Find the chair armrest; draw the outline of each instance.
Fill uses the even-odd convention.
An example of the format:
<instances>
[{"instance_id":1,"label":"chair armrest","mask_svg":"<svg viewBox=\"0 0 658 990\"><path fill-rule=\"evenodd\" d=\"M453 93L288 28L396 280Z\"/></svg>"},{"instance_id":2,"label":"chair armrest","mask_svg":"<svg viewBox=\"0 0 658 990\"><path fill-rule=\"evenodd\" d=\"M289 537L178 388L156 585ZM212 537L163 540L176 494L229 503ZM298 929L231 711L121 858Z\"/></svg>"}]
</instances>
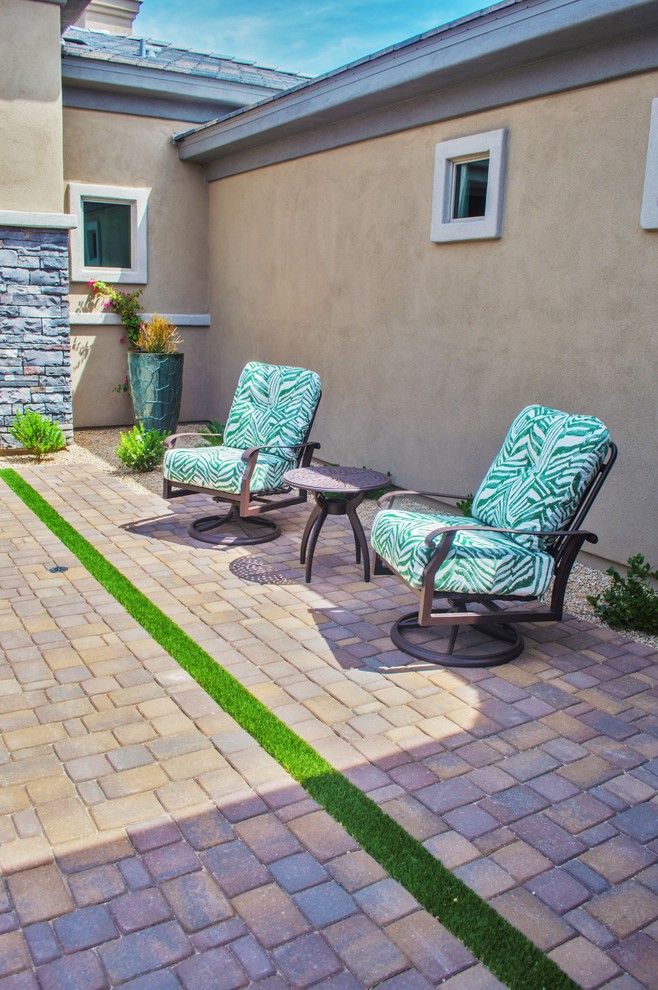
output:
<instances>
[{"instance_id":1,"label":"chair armrest","mask_svg":"<svg viewBox=\"0 0 658 990\"><path fill-rule=\"evenodd\" d=\"M598 542L598 536L592 532L579 530L540 531L499 527L475 526L465 524L439 527L428 534L424 541L426 545L431 546L437 537L450 533L456 533L463 530L467 530L471 532L487 532L523 535L537 537L581 537L592 544Z\"/></svg>"},{"instance_id":2,"label":"chair armrest","mask_svg":"<svg viewBox=\"0 0 658 990\"><path fill-rule=\"evenodd\" d=\"M298 444L275 444L255 446L247 449L241 454L241 460L247 462L258 455L263 450L276 450L278 449L287 450L320 449L320 442L306 442Z\"/></svg>"},{"instance_id":3,"label":"chair armrest","mask_svg":"<svg viewBox=\"0 0 658 990\"><path fill-rule=\"evenodd\" d=\"M454 500L466 499L469 495L456 495L445 493L427 492L411 490L397 490L390 492L384 493L377 501L378 506L383 507L387 501L399 496L406 496L410 497L419 496L431 498L446 498Z\"/></svg>"},{"instance_id":4,"label":"chair armrest","mask_svg":"<svg viewBox=\"0 0 658 990\"><path fill-rule=\"evenodd\" d=\"M173 449L177 440L183 437L194 437L203 439L208 436L221 436L221 434L203 434L196 432L185 432L171 435L165 439L164 444L166 448Z\"/></svg>"}]
</instances>

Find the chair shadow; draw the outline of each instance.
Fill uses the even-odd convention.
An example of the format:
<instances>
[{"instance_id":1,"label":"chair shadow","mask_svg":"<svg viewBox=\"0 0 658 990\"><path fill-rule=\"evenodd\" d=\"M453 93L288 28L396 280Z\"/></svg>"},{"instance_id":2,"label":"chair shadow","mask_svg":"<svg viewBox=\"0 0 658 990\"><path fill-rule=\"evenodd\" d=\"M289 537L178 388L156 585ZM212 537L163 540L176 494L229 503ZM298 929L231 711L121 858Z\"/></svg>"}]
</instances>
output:
<instances>
[{"instance_id":1,"label":"chair shadow","mask_svg":"<svg viewBox=\"0 0 658 990\"><path fill-rule=\"evenodd\" d=\"M191 505L191 499L185 505L169 502L165 513L121 524L120 528L126 532L164 543L202 550L217 555L230 551L241 551L241 557L228 561L227 566L231 574L245 581L261 585L295 585L303 580L303 572L300 566L288 567L285 562L299 559L299 544L303 527L291 512L286 519L286 509L277 511L277 520L282 527L283 532L277 541L267 544L267 551L260 545L230 546L212 545L194 538L188 531L188 525L201 515L217 512L217 504L200 494Z\"/></svg>"}]
</instances>

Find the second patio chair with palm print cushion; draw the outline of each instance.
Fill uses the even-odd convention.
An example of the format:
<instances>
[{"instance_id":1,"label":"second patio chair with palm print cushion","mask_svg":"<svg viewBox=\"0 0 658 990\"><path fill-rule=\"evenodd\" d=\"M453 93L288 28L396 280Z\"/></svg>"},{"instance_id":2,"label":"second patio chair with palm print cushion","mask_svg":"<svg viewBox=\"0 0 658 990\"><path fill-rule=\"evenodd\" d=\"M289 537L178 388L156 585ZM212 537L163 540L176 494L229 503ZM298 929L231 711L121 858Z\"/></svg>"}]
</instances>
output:
<instances>
[{"instance_id":1,"label":"second patio chair with palm print cushion","mask_svg":"<svg viewBox=\"0 0 658 990\"><path fill-rule=\"evenodd\" d=\"M471 517L384 507L375 518L372 531L376 573L395 573L420 595L420 610L397 620L390 634L400 650L417 658L450 666L491 666L507 662L522 653L524 643L514 623L561 620L567 579L583 542L597 543L597 536L580 528L616 457L617 447L610 442L607 428L595 417L568 414L537 405L527 407L518 415L473 500ZM537 609L501 608L500 602L538 602L555 579L549 607ZM389 493L380 500L380 505L406 497L463 498L435 493ZM445 642L433 640L428 632L433 626L444 629ZM439 608L433 600L444 600Z\"/></svg>"},{"instance_id":2,"label":"second patio chair with palm print cushion","mask_svg":"<svg viewBox=\"0 0 658 990\"><path fill-rule=\"evenodd\" d=\"M194 538L217 545L241 545L267 542L279 536L281 531L275 521L261 518L263 513L307 500L306 492L290 494L291 490L283 481L284 473L293 468L310 464L313 450L321 445L307 442L321 395L320 379L315 372L304 369L252 362L243 368L225 427L223 446L176 447L180 438L198 434L175 434L167 439L163 470L164 479L163 494L166 499L199 492L211 494L215 501L229 503L230 507L224 515L212 515L195 520L187 530Z\"/></svg>"}]
</instances>

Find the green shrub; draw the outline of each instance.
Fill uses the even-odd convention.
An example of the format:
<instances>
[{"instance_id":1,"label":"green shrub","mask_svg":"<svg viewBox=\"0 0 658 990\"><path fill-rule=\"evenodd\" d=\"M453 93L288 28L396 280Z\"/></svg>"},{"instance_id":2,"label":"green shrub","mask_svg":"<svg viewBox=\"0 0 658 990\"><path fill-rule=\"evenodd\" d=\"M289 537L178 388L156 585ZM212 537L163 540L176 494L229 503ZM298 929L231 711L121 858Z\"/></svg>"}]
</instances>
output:
<instances>
[{"instance_id":1,"label":"green shrub","mask_svg":"<svg viewBox=\"0 0 658 990\"><path fill-rule=\"evenodd\" d=\"M220 446L223 444L224 424L217 420L209 420L207 426L200 427L199 432L204 438L209 445L216 446Z\"/></svg>"},{"instance_id":2,"label":"green shrub","mask_svg":"<svg viewBox=\"0 0 658 990\"><path fill-rule=\"evenodd\" d=\"M465 516L472 516L472 509L474 494L470 493L462 500L456 501L456 508Z\"/></svg>"},{"instance_id":3,"label":"green shrub","mask_svg":"<svg viewBox=\"0 0 658 990\"><path fill-rule=\"evenodd\" d=\"M588 596L588 601L597 613L607 624L616 629L629 629L651 633L658 633L658 591L650 584L651 580L658 581L658 570L652 570L641 553L629 558L627 577L623 578L612 566L606 571L612 577L612 585L604 592L595 596Z\"/></svg>"},{"instance_id":4,"label":"green shrub","mask_svg":"<svg viewBox=\"0 0 658 990\"><path fill-rule=\"evenodd\" d=\"M41 462L46 454L65 448L66 440L62 431L58 424L46 418L39 413L28 409L23 413L17 414L14 422L9 428L9 432L22 446L35 456L37 462Z\"/></svg>"},{"instance_id":5,"label":"green shrub","mask_svg":"<svg viewBox=\"0 0 658 990\"><path fill-rule=\"evenodd\" d=\"M163 460L164 446L164 441L168 435L166 431L150 430L144 430L141 425L135 425L130 432L121 434L116 452L118 457L125 466L137 472L146 472L154 469Z\"/></svg>"}]
</instances>

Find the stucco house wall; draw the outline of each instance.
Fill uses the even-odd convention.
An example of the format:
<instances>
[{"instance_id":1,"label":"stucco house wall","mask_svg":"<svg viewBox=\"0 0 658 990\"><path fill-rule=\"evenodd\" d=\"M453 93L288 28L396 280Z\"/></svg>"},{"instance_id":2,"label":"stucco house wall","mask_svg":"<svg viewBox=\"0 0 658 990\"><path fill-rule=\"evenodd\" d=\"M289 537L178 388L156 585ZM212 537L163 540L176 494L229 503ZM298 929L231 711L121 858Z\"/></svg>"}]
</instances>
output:
<instances>
[{"instance_id":1,"label":"stucco house wall","mask_svg":"<svg viewBox=\"0 0 658 990\"><path fill-rule=\"evenodd\" d=\"M206 340L210 319L207 297L207 190L202 166L179 161L172 135L296 85L302 77L223 56L189 52L174 44L132 37L132 22L140 4L135 0L121 0L111 6L86 0L0 0L0 142L2 149L0 207L0 445L16 445L8 430L17 414L30 407L58 421L71 441L75 426L119 425L133 422L128 395L111 393L127 372L119 317L89 304L87 283L70 282L70 273L80 280L69 241L83 255L77 207L85 190L69 195L70 182L92 185L101 201L115 197L127 205L135 188L150 190L147 208L148 278L134 260L147 252L132 251L129 273L113 266L102 274L89 265L89 276L120 283L124 291L142 287L145 315L158 311L180 326L186 356L182 420L207 417L206 386L208 371ZM80 27L79 16L91 26L103 27L99 32ZM137 286L126 282L132 276L142 279ZM142 238L132 230L133 248Z\"/></svg>"},{"instance_id":2,"label":"stucco house wall","mask_svg":"<svg viewBox=\"0 0 658 990\"><path fill-rule=\"evenodd\" d=\"M0 142L2 165L0 183L0 442L16 443L7 433L16 414L30 408L57 419L69 440L72 436L72 421L68 319L68 230L74 221L62 213L62 93L60 67L60 6L53 2L0 0Z\"/></svg>"},{"instance_id":3,"label":"stucco house wall","mask_svg":"<svg viewBox=\"0 0 658 990\"><path fill-rule=\"evenodd\" d=\"M0 0L0 36L12 44L3 43L0 63L0 146L2 150L2 181L0 185L0 211L62 212L62 172L61 79L59 39L60 7L52 2L16 2L12 0Z\"/></svg>"},{"instance_id":4,"label":"stucco house wall","mask_svg":"<svg viewBox=\"0 0 658 990\"><path fill-rule=\"evenodd\" d=\"M208 417L207 399L209 371L207 353L208 317L208 188L202 166L180 162L171 135L190 125L177 121L71 108L64 108L64 171L66 188L72 182L150 189L147 212L148 248L148 282L144 285L121 284L121 291L143 290L141 301L145 314L156 312L174 319L179 327L185 359L181 418L184 422ZM71 283L71 335L74 423L79 427L126 424L133 422L128 394L111 391L126 375L126 345L119 342L125 332L98 299L92 299L87 283Z\"/></svg>"},{"instance_id":5,"label":"stucco house wall","mask_svg":"<svg viewBox=\"0 0 658 990\"><path fill-rule=\"evenodd\" d=\"M208 342L211 405L220 415L226 411L241 366L251 358L311 367L323 377L323 398L314 433L327 460L388 470L404 486L459 492L474 491L516 412L534 401L603 418L620 448L620 458L589 521L602 538L596 551L602 559L621 562L636 551L658 560L655 508L658 488L656 366L658 233L640 229L640 215L652 99L658 94L658 73L651 72L532 100L314 154L210 183L210 306L214 327ZM510 131L502 239L437 245L429 240L434 150L436 142L499 128Z\"/></svg>"}]
</instances>

